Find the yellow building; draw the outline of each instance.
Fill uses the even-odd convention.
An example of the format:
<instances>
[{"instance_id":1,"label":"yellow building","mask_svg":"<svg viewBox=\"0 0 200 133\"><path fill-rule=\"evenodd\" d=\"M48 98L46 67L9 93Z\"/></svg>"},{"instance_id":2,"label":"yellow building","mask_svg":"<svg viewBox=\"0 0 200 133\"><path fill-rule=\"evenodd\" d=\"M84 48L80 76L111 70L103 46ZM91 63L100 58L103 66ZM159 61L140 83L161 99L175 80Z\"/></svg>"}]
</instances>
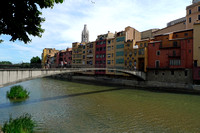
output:
<instances>
[{"instance_id":1,"label":"yellow building","mask_svg":"<svg viewBox=\"0 0 200 133\"><path fill-rule=\"evenodd\" d=\"M137 70L146 72L147 71L148 59L148 55L147 51L148 43L152 40L150 39L144 39L146 40L137 41L136 44L138 47L137 53L136 68Z\"/></svg>"},{"instance_id":2,"label":"yellow building","mask_svg":"<svg viewBox=\"0 0 200 133\"><path fill-rule=\"evenodd\" d=\"M135 41L131 40L128 40L125 44L124 51L125 55L124 53L125 67L125 69L133 70L136 69L136 65L135 63L137 59L137 55L138 54L134 55L135 51L137 52L137 48L133 48L135 47Z\"/></svg>"},{"instance_id":3,"label":"yellow building","mask_svg":"<svg viewBox=\"0 0 200 133\"><path fill-rule=\"evenodd\" d=\"M85 66L85 53L83 56L83 51L86 51L82 49L86 48L85 47L85 44L83 43L74 42L73 44L72 42L72 67L83 67L84 64Z\"/></svg>"},{"instance_id":4,"label":"yellow building","mask_svg":"<svg viewBox=\"0 0 200 133\"><path fill-rule=\"evenodd\" d=\"M86 43L85 48L84 50L83 48L83 55L85 59L82 60L86 60L83 62L85 62L85 66L88 67L95 68L95 48L96 42L88 42L90 43ZM84 72L84 74L88 74L91 75L92 73L92 75L96 73L93 71L86 71L88 72Z\"/></svg>"},{"instance_id":5,"label":"yellow building","mask_svg":"<svg viewBox=\"0 0 200 133\"><path fill-rule=\"evenodd\" d=\"M200 20L200 1L198 0L193 0L193 4L188 6L187 5L186 12L187 10L186 19L186 29L192 29L194 24L195 23Z\"/></svg>"},{"instance_id":6,"label":"yellow building","mask_svg":"<svg viewBox=\"0 0 200 133\"><path fill-rule=\"evenodd\" d=\"M109 68L114 68L115 66L115 55L114 57L115 53L115 48L114 50L115 42L115 38L110 38L105 41L107 41L106 44L106 67ZM109 71L111 70L107 71L106 70L106 74L114 74L114 71Z\"/></svg>"},{"instance_id":7,"label":"yellow building","mask_svg":"<svg viewBox=\"0 0 200 133\"><path fill-rule=\"evenodd\" d=\"M45 48L44 50L43 48L42 59L42 66L44 69L47 64L47 57L52 57L57 53L60 51L55 49L56 48L51 49L53 48Z\"/></svg>"},{"instance_id":8,"label":"yellow building","mask_svg":"<svg viewBox=\"0 0 200 133\"><path fill-rule=\"evenodd\" d=\"M141 33L135 29L129 26L124 29L126 30L116 33L115 38L115 43L116 41L115 48L115 64L116 68L122 69L125 68L125 60L124 62L125 56L124 52L125 50L125 45L128 41L132 41L133 42L132 46L134 46L136 41L141 40ZM120 73L116 72L116 74L120 74L121 75Z\"/></svg>"},{"instance_id":9,"label":"yellow building","mask_svg":"<svg viewBox=\"0 0 200 133\"><path fill-rule=\"evenodd\" d=\"M196 23L195 25L194 23L194 30L193 35L194 33L193 38L194 38L193 41L194 39L193 46L193 54L194 66L196 67L200 67L200 23Z\"/></svg>"}]
</instances>

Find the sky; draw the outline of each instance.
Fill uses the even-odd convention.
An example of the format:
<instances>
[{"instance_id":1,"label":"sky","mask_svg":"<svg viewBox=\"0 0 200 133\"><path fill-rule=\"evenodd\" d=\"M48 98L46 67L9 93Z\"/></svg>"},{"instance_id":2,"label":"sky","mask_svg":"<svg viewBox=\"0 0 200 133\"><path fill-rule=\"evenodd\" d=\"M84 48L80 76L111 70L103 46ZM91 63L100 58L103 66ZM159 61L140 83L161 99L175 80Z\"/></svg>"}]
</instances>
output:
<instances>
[{"instance_id":1,"label":"sky","mask_svg":"<svg viewBox=\"0 0 200 133\"><path fill-rule=\"evenodd\" d=\"M45 31L41 38L37 37L30 36L33 42L26 44L19 41L11 42L8 40L12 37L9 36L1 35L0 38L4 40L4 42L0 44L0 61L10 61L14 63L30 62L31 57L39 56L41 59L42 50L45 48L55 48L61 50L72 47L72 42L81 42L81 33L86 23L89 31L89 41L95 41L98 35L105 34L109 31L115 33L115 31L119 32L125 29L125 27L130 26L136 29L141 32L149 29L158 28L164 28L168 22L186 16L186 6L191 5L191 0L174 0L170 2L167 0L64 0L64 3L60 4L56 4L53 9L42 9L42 15L45 19L45 22L42 23L42 27Z\"/></svg>"}]
</instances>

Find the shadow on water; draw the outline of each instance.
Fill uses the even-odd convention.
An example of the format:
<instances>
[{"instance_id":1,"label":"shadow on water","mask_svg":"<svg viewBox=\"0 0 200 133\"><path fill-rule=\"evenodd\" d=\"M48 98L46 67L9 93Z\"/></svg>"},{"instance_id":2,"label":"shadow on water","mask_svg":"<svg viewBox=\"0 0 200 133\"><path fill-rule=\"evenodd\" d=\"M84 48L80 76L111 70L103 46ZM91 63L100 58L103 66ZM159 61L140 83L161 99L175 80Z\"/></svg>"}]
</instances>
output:
<instances>
[{"instance_id":1,"label":"shadow on water","mask_svg":"<svg viewBox=\"0 0 200 133\"><path fill-rule=\"evenodd\" d=\"M74 97L87 95L101 93L107 92L116 91L124 89L125 88L116 88L114 89L110 89L95 91L87 92L72 94L59 96L51 97L37 99L29 100L22 102L18 102L6 103L0 104L0 109L7 108L15 106L17 106L31 104L42 102L49 101L57 100L62 99Z\"/></svg>"}]
</instances>

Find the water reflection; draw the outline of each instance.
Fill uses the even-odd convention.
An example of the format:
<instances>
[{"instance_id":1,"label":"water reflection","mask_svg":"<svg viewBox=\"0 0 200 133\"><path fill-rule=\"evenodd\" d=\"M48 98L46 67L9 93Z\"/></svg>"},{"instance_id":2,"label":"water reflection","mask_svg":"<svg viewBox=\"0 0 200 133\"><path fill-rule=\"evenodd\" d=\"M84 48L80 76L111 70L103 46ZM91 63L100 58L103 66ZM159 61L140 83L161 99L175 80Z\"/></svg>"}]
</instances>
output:
<instances>
[{"instance_id":1,"label":"water reflection","mask_svg":"<svg viewBox=\"0 0 200 133\"><path fill-rule=\"evenodd\" d=\"M107 86L101 85L76 83L56 80L52 79L39 79L20 83L23 86L30 92L30 98L21 103L11 103L6 97L6 93L9 89L9 87L0 88L0 125L9 119L9 114L16 118L24 113L30 113L38 124L38 128L34 129L38 132L61 133L70 132L68 133L80 132L95 133L104 132L108 133L115 132L165 132L175 133L179 132L190 133L200 132L199 124L200 122L200 96L191 95L156 92L137 90L116 86Z\"/></svg>"},{"instance_id":2,"label":"water reflection","mask_svg":"<svg viewBox=\"0 0 200 133\"><path fill-rule=\"evenodd\" d=\"M114 88L116 89L101 90L97 91L85 92L73 94L60 96L51 97L36 99L34 99L26 101L11 101L11 103L4 103L0 104L0 109L3 108L7 108L21 105L32 104L40 102L42 102L56 100L68 98L80 96L92 94L107 92L115 91L123 89L124 88Z\"/></svg>"}]
</instances>

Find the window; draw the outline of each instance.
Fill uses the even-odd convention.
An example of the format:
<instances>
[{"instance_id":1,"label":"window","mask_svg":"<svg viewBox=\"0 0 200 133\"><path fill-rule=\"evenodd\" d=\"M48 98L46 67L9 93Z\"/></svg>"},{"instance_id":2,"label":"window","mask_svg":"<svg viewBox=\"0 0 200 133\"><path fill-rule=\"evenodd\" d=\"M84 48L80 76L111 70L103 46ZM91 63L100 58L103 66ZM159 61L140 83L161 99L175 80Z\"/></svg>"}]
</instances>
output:
<instances>
[{"instance_id":1,"label":"window","mask_svg":"<svg viewBox=\"0 0 200 133\"><path fill-rule=\"evenodd\" d=\"M111 44L111 42L112 41L108 40L108 44Z\"/></svg>"},{"instance_id":2,"label":"window","mask_svg":"<svg viewBox=\"0 0 200 133\"><path fill-rule=\"evenodd\" d=\"M134 50L134 56L138 55L137 54L137 50Z\"/></svg>"},{"instance_id":3,"label":"window","mask_svg":"<svg viewBox=\"0 0 200 133\"><path fill-rule=\"evenodd\" d=\"M99 58L99 55L97 53L96 58Z\"/></svg>"},{"instance_id":4,"label":"window","mask_svg":"<svg viewBox=\"0 0 200 133\"><path fill-rule=\"evenodd\" d=\"M200 15L198 15L198 20L200 20Z\"/></svg>"},{"instance_id":5,"label":"window","mask_svg":"<svg viewBox=\"0 0 200 133\"><path fill-rule=\"evenodd\" d=\"M175 40L173 43L173 47L177 47L178 45L178 44Z\"/></svg>"},{"instance_id":6,"label":"window","mask_svg":"<svg viewBox=\"0 0 200 133\"><path fill-rule=\"evenodd\" d=\"M107 60L107 64L111 64L111 61L109 60Z\"/></svg>"},{"instance_id":7,"label":"window","mask_svg":"<svg viewBox=\"0 0 200 133\"><path fill-rule=\"evenodd\" d=\"M197 60L194 60L194 67L197 67Z\"/></svg>"},{"instance_id":8,"label":"window","mask_svg":"<svg viewBox=\"0 0 200 133\"><path fill-rule=\"evenodd\" d=\"M157 69L158 68L160 67L160 61L158 60L156 60L155 64Z\"/></svg>"},{"instance_id":9,"label":"window","mask_svg":"<svg viewBox=\"0 0 200 133\"><path fill-rule=\"evenodd\" d=\"M191 8L189 11L189 14L191 14Z\"/></svg>"},{"instance_id":10,"label":"window","mask_svg":"<svg viewBox=\"0 0 200 133\"><path fill-rule=\"evenodd\" d=\"M112 54L112 58L114 56L113 52Z\"/></svg>"},{"instance_id":11,"label":"window","mask_svg":"<svg viewBox=\"0 0 200 133\"><path fill-rule=\"evenodd\" d=\"M189 19L189 23L191 23L191 16Z\"/></svg>"},{"instance_id":12,"label":"window","mask_svg":"<svg viewBox=\"0 0 200 133\"><path fill-rule=\"evenodd\" d=\"M189 50L189 53L191 53L191 50Z\"/></svg>"},{"instance_id":13,"label":"window","mask_svg":"<svg viewBox=\"0 0 200 133\"><path fill-rule=\"evenodd\" d=\"M174 71L172 69L171 74L172 75L174 75Z\"/></svg>"},{"instance_id":14,"label":"window","mask_svg":"<svg viewBox=\"0 0 200 133\"><path fill-rule=\"evenodd\" d=\"M129 57L133 56L132 55L132 52L129 52Z\"/></svg>"},{"instance_id":15,"label":"window","mask_svg":"<svg viewBox=\"0 0 200 133\"><path fill-rule=\"evenodd\" d=\"M173 50L173 56L176 56L176 52L177 51Z\"/></svg>"},{"instance_id":16,"label":"window","mask_svg":"<svg viewBox=\"0 0 200 133\"><path fill-rule=\"evenodd\" d=\"M188 33L183 34L186 36L188 36Z\"/></svg>"},{"instance_id":17,"label":"window","mask_svg":"<svg viewBox=\"0 0 200 133\"><path fill-rule=\"evenodd\" d=\"M107 51L111 51L111 46L108 46L107 49Z\"/></svg>"},{"instance_id":18,"label":"window","mask_svg":"<svg viewBox=\"0 0 200 133\"><path fill-rule=\"evenodd\" d=\"M122 59L116 59L116 64L124 64L124 58L120 58Z\"/></svg>"},{"instance_id":19,"label":"window","mask_svg":"<svg viewBox=\"0 0 200 133\"><path fill-rule=\"evenodd\" d=\"M132 61L129 61L129 66L132 66Z\"/></svg>"},{"instance_id":20,"label":"window","mask_svg":"<svg viewBox=\"0 0 200 133\"><path fill-rule=\"evenodd\" d=\"M139 49L138 54L140 55L144 55L144 49Z\"/></svg>"},{"instance_id":21,"label":"window","mask_svg":"<svg viewBox=\"0 0 200 133\"><path fill-rule=\"evenodd\" d=\"M170 61L170 65L173 66L180 66L181 64L181 60L175 59L176 60L173 59L171 60Z\"/></svg>"},{"instance_id":22,"label":"window","mask_svg":"<svg viewBox=\"0 0 200 133\"><path fill-rule=\"evenodd\" d=\"M117 40L115 41L120 42L125 41L125 37L120 37L115 39Z\"/></svg>"},{"instance_id":23,"label":"window","mask_svg":"<svg viewBox=\"0 0 200 133\"><path fill-rule=\"evenodd\" d=\"M119 51L121 52L116 52L116 56L124 56L124 51Z\"/></svg>"},{"instance_id":24,"label":"window","mask_svg":"<svg viewBox=\"0 0 200 133\"><path fill-rule=\"evenodd\" d=\"M143 45L144 44L140 43L140 47L143 47Z\"/></svg>"},{"instance_id":25,"label":"window","mask_svg":"<svg viewBox=\"0 0 200 133\"><path fill-rule=\"evenodd\" d=\"M158 55L160 55L160 51L158 50L156 53L156 55L160 56Z\"/></svg>"},{"instance_id":26,"label":"window","mask_svg":"<svg viewBox=\"0 0 200 133\"><path fill-rule=\"evenodd\" d=\"M111 56L111 54L108 54L107 57L110 58Z\"/></svg>"},{"instance_id":27,"label":"window","mask_svg":"<svg viewBox=\"0 0 200 133\"><path fill-rule=\"evenodd\" d=\"M188 74L188 71L186 69L185 71L185 76L189 75Z\"/></svg>"},{"instance_id":28,"label":"window","mask_svg":"<svg viewBox=\"0 0 200 133\"><path fill-rule=\"evenodd\" d=\"M119 44L121 45L117 45L116 48L119 49L124 48L124 44Z\"/></svg>"}]
</instances>

